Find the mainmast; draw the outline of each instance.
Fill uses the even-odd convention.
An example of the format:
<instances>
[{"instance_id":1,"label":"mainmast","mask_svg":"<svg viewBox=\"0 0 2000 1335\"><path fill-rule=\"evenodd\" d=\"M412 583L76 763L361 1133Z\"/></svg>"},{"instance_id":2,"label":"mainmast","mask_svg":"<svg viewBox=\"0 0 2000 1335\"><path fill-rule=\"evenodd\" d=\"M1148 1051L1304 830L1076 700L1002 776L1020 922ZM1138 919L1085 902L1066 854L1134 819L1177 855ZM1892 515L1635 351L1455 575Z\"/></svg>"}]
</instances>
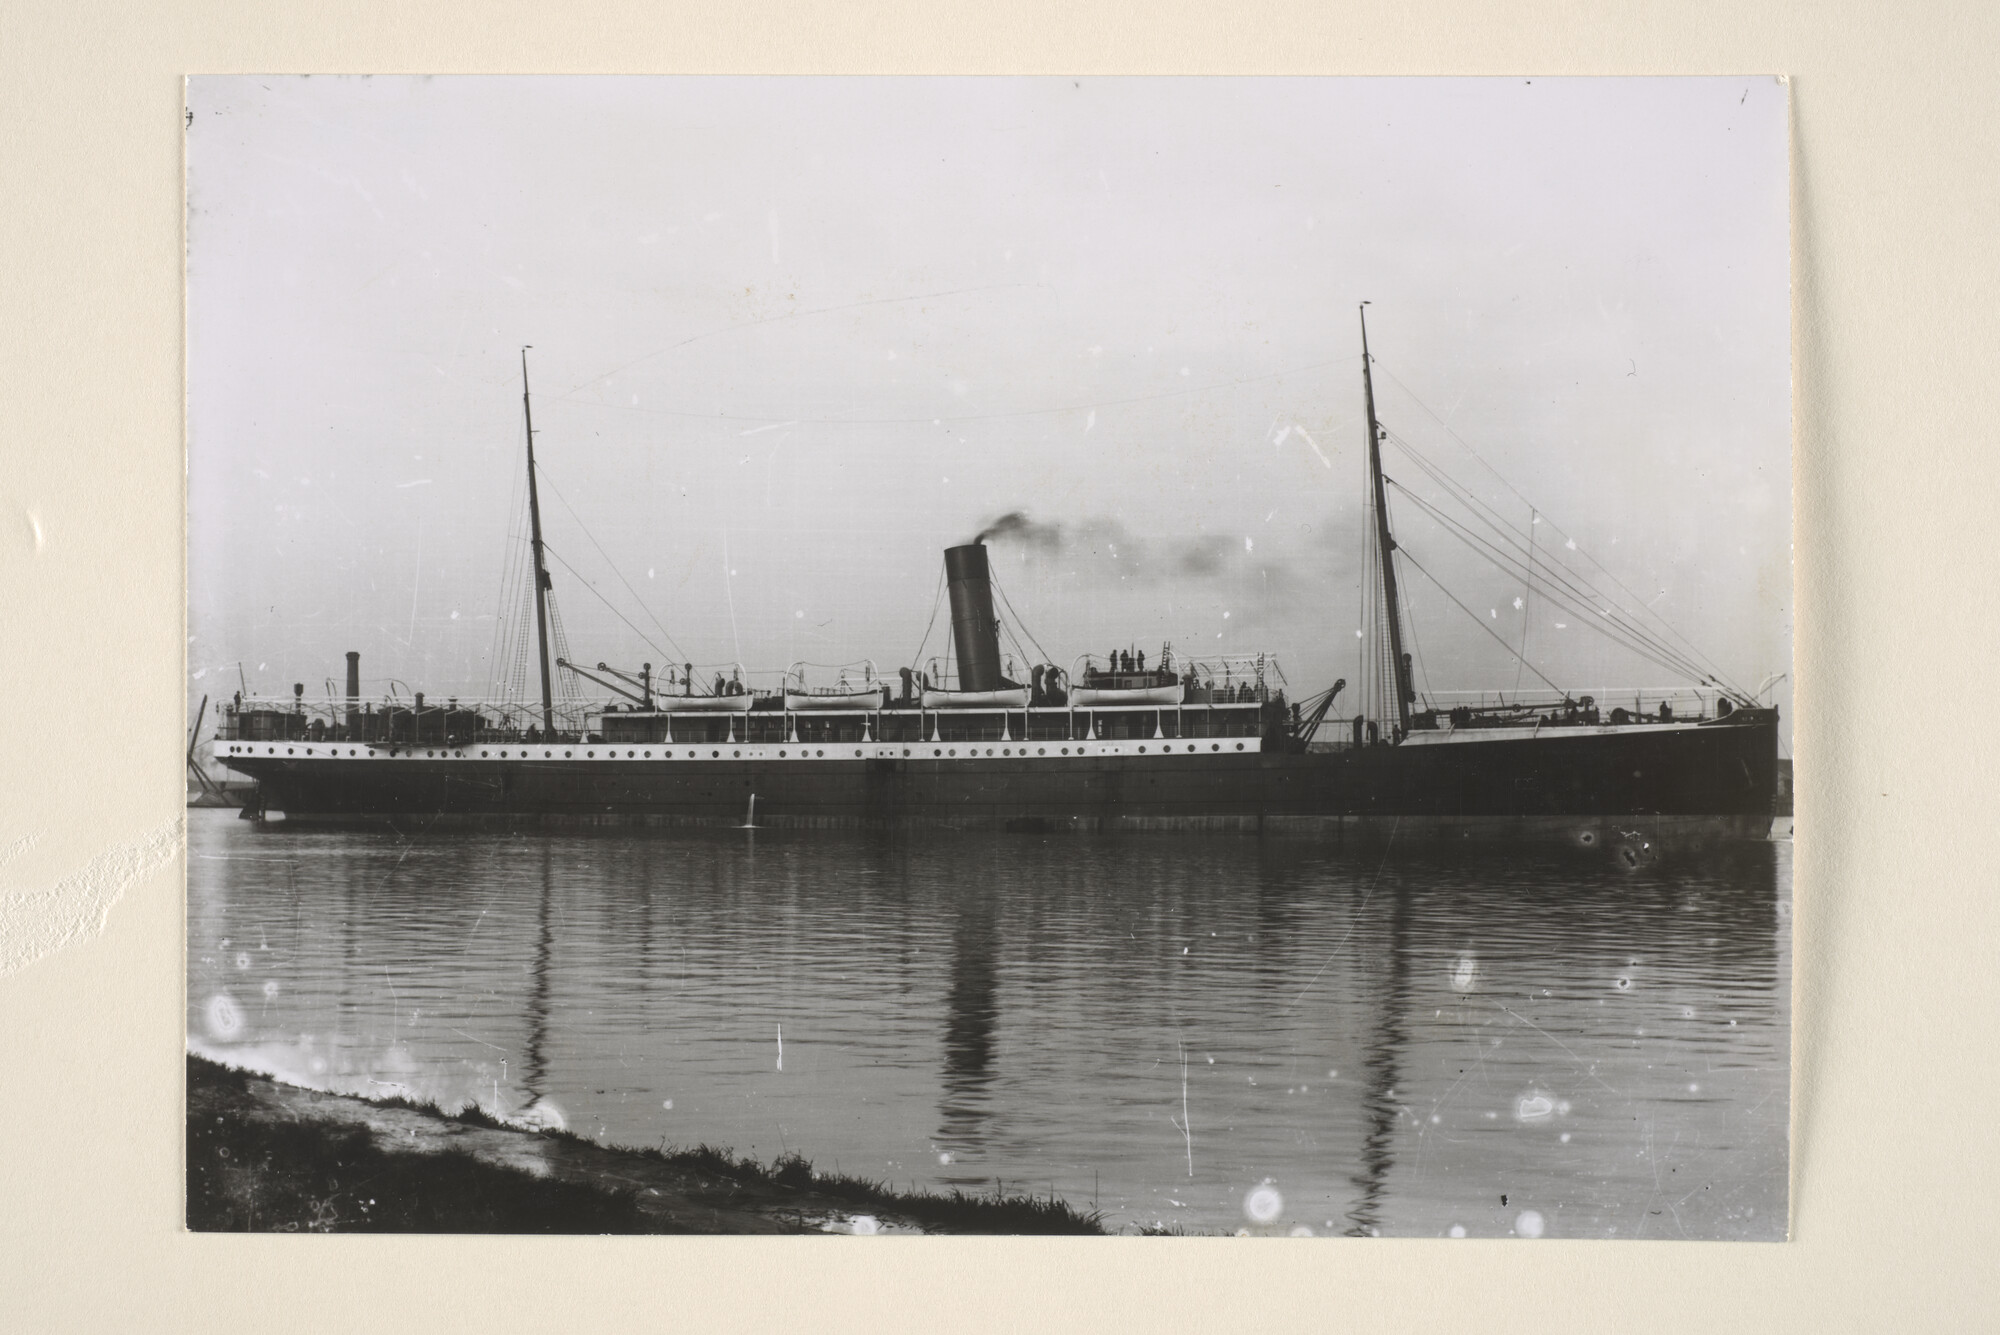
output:
<instances>
[{"instance_id":1,"label":"mainmast","mask_svg":"<svg viewBox=\"0 0 2000 1335\"><path fill-rule=\"evenodd\" d=\"M546 600L550 582L545 563L544 547L539 512L527 365L524 348L522 352L524 416L527 434L528 499L531 523L531 543L535 576L535 601L544 733L546 738L554 733Z\"/></svg>"},{"instance_id":2,"label":"mainmast","mask_svg":"<svg viewBox=\"0 0 2000 1335\"><path fill-rule=\"evenodd\" d=\"M1361 313L1364 391L1366 407L1368 455L1376 521L1376 531L1390 645L1396 709L1396 738L1407 735L1409 707L1412 695L1408 662L1404 653L1398 591L1392 553L1396 545L1389 528L1379 446L1381 434L1373 397L1371 363L1366 340L1365 305L1363 301Z\"/></svg>"}]
</instances>

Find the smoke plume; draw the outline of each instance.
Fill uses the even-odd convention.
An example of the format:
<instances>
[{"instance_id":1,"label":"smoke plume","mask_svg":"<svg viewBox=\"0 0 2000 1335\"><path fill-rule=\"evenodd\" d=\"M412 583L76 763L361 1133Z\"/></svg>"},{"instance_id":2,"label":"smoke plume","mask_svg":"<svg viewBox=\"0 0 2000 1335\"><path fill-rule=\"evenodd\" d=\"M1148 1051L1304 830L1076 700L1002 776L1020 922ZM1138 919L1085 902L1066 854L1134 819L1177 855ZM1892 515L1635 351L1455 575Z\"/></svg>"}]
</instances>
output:
<instances>
[{"instance_id":1,"label":"smoke plume","mask_svg":"<svg viewBox=\"0 0 2000 1335\"><path fill-rule=\"evenodd\" d=\"M985 525L973 541L1016 542L1049 555L1062 556L1128 578L1147 580L1176 578L1211 579L1255 573L1261 581L1285 577L1281 564L1262 554L1253 559L1242 540L1213 534L1179 539L1145 539L1133 534L1115 519L1098 516L1066 524L1033 520L1024 511L1013 510Z\"/></svg>"},{"instance_id":2,"label":"smoke plume","mask_svg":"<svg viewBox=\"0 0 2000 1335\"><path fill-rule=\"evenodd\" d=\"M989 523L974 538L972 542L982 544L991 539L1009 538L1018 540L1028 545L1054 551L1063 547L1063 533L1060 525L1033 521L1024 512L1016 510L1007 513Z\"/></svg>"}]
</instances>

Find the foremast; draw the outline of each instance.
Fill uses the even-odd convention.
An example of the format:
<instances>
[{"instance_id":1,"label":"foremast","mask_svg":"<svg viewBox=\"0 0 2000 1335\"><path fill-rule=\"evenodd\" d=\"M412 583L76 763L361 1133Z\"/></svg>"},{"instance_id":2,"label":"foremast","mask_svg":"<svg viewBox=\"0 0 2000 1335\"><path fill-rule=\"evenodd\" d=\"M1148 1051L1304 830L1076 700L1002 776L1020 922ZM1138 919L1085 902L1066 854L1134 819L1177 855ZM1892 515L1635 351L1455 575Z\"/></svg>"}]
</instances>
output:
<instances>
[{"instance_id":1,"label":"foremast","mask_svg":"<svg viewBox=\"0 0 2000 1335\"><path fill-rule=\"evenodd\" d=\"M1410 680L1410 665L1403 648L1399 595L1392 555L1396 545L1389 528L1380 452L1381 429L1377 420L1372 384L1371 359L1367 348L1364 301L1360 312L1368 456L1375 517L1375 527L1389 641L1395 703L1395 740L1399 740L1409 732L1409 708L1414 694Z\"/></svg>"},{"instance_id":2,"label":"foremast","mask_svg":"<svg viewBox=\"0 0 2000 1335\"><path fill-rule=\"evenodd\" d=\"M528 372L524 348L522 352L524 421L526 426L527 445L526 450L529 512L531 525L531 543L535 580L535 604L544 736L554 735L548 621L546 601L551 581L547 571L539 510Z\"/></svg>"}]
</instances>

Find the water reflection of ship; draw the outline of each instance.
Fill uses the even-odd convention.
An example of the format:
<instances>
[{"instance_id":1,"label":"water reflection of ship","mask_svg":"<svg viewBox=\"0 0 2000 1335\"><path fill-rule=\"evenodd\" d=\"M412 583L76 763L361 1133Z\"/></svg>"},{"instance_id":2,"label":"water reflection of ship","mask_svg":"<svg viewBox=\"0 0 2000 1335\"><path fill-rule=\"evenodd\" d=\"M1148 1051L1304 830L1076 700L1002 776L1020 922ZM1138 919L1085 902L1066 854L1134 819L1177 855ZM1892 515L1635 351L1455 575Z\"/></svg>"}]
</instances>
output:
<instances>
[{"instance_id":1,"label":"water reflection of ship","mask_svg":"<svg viewBox=\"0 0 2000 1335\"><path fill-rule=\"evenodd\" d=\"M1349 1236L1373 1236L1382 1231L1410 1091L1404 1088L1414 1054L1413 1020L1421 1027L1425 1005L1413 966L1436 958L1441 987L1453 952L1424 938L1473 925L1495 954L1484 968L1511 962L1533 968L1536 958L1562 958L1572 965L1593 955L1605 956L1609 981L1634 943L1654 960L1740 994L1778 994L1784 985L1779 964L1778 851L1771 845L1744 844L1683 854L1669 867L1646 865L1633 872L1617 897L1607 897L1601 885L1565 881L1560 863L1517 859L1501 870L1458 854L1419 854L1384 864L1356 911L1364 914L1372 902L1386 916L1378 1008L1362 1045L1361 1135L1350 1180L1356 1196L1345 1217ZM1355 932L1355 950L1366 958L1365 932ZM1409 1117L1412 1134L1425 1129Z\"/></svg>"},{"instance_id":2,"label":"water reflection of ship","mask_svg":"<svg viewBox=\"0 0 2000 1335\"><path fill-rule=\"evenodd\" d=\"M553 949L552 920L552 851L546 840L541 844L540 883L535 950L529 968L531 984L526 1003L526 1029L519 1080L528 1102L515 1114L516 1120L560 1126L564 1122L559 1111L547 1101L547 1053Z\"/></svg>"},{"instance_id":3,"label":"water reflection of ship","mask_svg":"<svg viewBox=\"0 0 2000 1335\"><path fill-rule=\"evenodd\" d=\"M1409 892L1399 877L1392 885L1387 964L1380 1015L1366 1045L1363 1063L1365 1078L1362 1102L1365 1131L1352 1181L1358 1195L1347 1215L1347 1235L1378 1236L1388 1175L1394 1161L1394 1137L1402 1113L1395 1097L1401 1057L1408 1040L1405 1018L1409 987Z\"/></svg>"},{"instance_id":4,"label":"water reflection of ship","mask_svg":"<svg viewBox=\"0 0 2000 1335\"><path fill-rule=\"evenodd\" d=\"M952 935L950 980L943 1037L943 1090L937 1139L954 1160L978 1155L985 1143L987 1125L992 1115L992 1088L995 1078L995 1031L998 1016L995 913L991 899L976 888L959 895ZM984 1174L964 1170L941 1176L952 1185L977 1185L987 1180Z\"/></svg>"}]
</instances>

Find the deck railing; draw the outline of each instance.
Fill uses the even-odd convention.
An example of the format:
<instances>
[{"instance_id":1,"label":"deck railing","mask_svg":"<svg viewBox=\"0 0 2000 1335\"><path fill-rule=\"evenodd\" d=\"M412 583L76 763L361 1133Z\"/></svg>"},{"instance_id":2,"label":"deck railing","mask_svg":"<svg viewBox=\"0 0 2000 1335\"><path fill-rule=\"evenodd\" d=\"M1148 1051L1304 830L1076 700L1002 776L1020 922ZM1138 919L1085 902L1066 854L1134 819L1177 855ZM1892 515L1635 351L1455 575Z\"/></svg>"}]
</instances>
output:
<instances>
[{"instance_id":1,"label":"deck railing","mask_svg":"<svg viewBox=\"0 0 2000 1335\"><path fill-rule=\"evenodd\" d=\"M1582 688L1565 691L1453 691L1421 693L1418 708L1435 710L1446 717L1455 709L1463 709L1480 718L1493 719L1515 716L1525 720L1548 715L1566 716L1571 710L1594 710L1602 721L1610 722L1615 711L1632 720L1696 721L1716 717L1719 703L1727 694L1711 688L1625 686Z\"/></svg>"},{"instance_id":2,"label":"deck railing","mask_svg":"<svg viewBox=\"0 0 2000 1335\"><path fill-rule=\"evenodd\" d=\"M218 715L214 740L225 743L301 741L399 747L555 742L600 739L612 743L843 741L1053 739L1075 738L1253 736L1263 731L1267 705L1283 702L1282 692L1267 689L1261 699L1246 692L1242 699L1190 700L1182 705L1039 705L1024 709L924 709L892 698L889 708L793 711L784 708L782 694L757 692L751 709L735 712L675 708L676 696L658 695L650 712L624 701L570 701L553 705L553 731L546 729L539 702L448 697L441 703L396 699L359 702L249 697L225 703Z\"/></svg>"}]
</instances>

